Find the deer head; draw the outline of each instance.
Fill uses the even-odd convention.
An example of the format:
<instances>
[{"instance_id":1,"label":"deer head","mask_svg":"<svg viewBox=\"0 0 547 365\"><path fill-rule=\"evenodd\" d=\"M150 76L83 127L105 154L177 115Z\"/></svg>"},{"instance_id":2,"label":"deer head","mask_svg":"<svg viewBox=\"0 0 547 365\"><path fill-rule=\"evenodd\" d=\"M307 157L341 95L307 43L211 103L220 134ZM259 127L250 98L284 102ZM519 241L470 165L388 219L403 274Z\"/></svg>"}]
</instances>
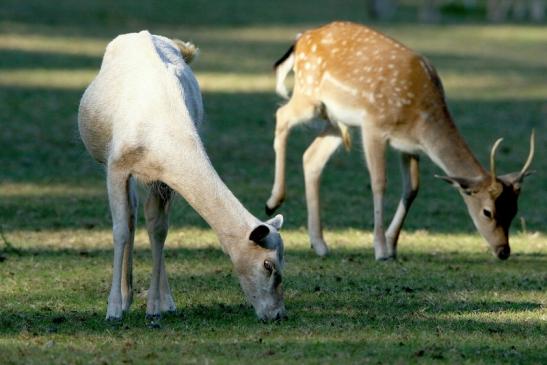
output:
<instances>
[{"instance_id":1,"label":"deer head","mask_svg":"<svg viewBox=\"0 0 547 365\"><path fill-rule=\"evenodd\" d=\"M253 306L258 317L262 320L276 320L284 318L286 314L284 304L282 278L284 248L282 239L278 231L282 227L283 219L281 215L277 216L254 228L249 236L249 245L243 254L239 255L234 259L234 263L242 289Z\"/></svg>"},{"instance_id":2,"label":"deer head","mask_svg":"<svg viewBox=\"0 0 547 365\"><path fill-rule=\"evenodd\" d=\"M474 224L482 236L489 244L494 253L499 259L504 260L510 256L509 235L509 227L517 212L519 195L524 178L534 172L529 170L534 154L534 131L532 131L530 139L530 150L528 158L521 171L499 176L496 175L495 153L502 140L498 139L492 148L490 156L490 173L483 177L475 179L457 177L441 176L436 176L450 183L458 189L462 195Z\"/></svg>"}]
</instances>

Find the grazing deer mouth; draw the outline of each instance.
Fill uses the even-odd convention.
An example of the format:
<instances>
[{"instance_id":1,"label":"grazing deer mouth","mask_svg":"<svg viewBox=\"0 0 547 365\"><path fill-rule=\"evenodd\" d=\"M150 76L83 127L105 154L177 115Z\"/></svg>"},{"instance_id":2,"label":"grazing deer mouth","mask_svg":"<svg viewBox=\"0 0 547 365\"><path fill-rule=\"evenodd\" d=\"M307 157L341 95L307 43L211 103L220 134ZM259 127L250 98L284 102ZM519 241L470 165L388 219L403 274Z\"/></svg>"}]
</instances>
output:
<instances>
[{"instance_id":1,"label":"grazing deer mouth","mask_svg":"<svg viewBox=\"0 0 547 365\"><path fill-rule=\"evenodd\" d=\"M509 245L503 245L505 246L501 246L496 249L496 256L501 260L505 260L509 258L511 252L510 247Z\"/></svg>"}]
</instances>

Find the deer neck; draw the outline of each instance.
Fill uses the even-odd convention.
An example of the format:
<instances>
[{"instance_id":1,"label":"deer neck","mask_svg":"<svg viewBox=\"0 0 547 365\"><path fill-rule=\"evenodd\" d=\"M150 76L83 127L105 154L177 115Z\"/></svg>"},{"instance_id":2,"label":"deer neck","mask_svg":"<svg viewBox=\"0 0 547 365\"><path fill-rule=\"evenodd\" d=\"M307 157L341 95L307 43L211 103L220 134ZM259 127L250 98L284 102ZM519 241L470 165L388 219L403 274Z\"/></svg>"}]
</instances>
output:
<instances>
[{"instance_id":1,"label":"deer neck","mask_svg":"<svg viewBox=\"0 0 547 365\"><path fill-rule=\"evenodd\" d=\"M472 178L486 177L487 173L478 161L457 129L448 111L445 111L443 117L425 121L430 125L434 123L438 128L425 127L426 141L426 152L433 161L436 164L449 176Z\"/></svg>"},{"instance_id":2,"label":"deer neck","mask_svg":"<svg viewBox=\"0 0 547 365\"><path fill-rule=\"evenodd\" d=\"M184 198L212 228L216 233L225 252L233 256L233 251L239 249L238 244L247 240L247 236L260 221L250 213L245 208L222 181L213 167L198 137L189 139L192 143L186 143L182 155L180 150L170 156L176 156L165 163L166 166L162 175L162 181L166 183Z\"/></svg>"}]
</instances>

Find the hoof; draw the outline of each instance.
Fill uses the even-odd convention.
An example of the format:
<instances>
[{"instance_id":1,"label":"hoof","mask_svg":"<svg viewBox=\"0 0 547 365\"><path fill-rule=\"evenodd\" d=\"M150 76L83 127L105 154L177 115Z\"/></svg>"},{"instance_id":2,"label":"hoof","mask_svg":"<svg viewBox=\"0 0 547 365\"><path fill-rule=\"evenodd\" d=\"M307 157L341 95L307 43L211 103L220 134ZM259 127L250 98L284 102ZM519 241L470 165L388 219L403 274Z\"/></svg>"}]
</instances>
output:
<instances>
[{"instance_id":1,"label":"hoof","mask_svg":"<svg viewBox=\"0 0 547 365\"><path fill-rule=\"evenodd\" d=\"M108 321L117 321L121 320L123 315L123 311L121 305L122 304L118 305L109 305L107 310L106 319Z\"/></svg>"},{"instance_id":2,"label":"hoof","mask_svg":"<svg viewBox=\"0 0 547 365\"><path fill-rule=\"evenodd\" d=\"M160 319L160 315L148 315L147 313L146 317L147 327L151 329L157 329L161 328Z\"/></svg>"},{"instance_id":3,"label":"hoof","mask_svg":"<svg viewBox=\"0 0 547 365\"><path fill-rule=\"evenodd\" d=\"M146 314L145 318L147 322L148 321L159 321L161 317L161 315L159 314Z\"/></svg>"},{"instance_id":4,"label":"hoof","mask_svg":"<svg viewBox=\"0 0 547 365\"><path fill-rule=\"evenodd\" d=\"M329 251L328 247L324 241L317 241L311 243L311 247L315 252L318 256L323 257L327 256L329 252Z\"/></svg>"},{"instance_id":5,"label":"hoof","mask_svg":"<svg viewBox=\"0 0 547 365\"><path fill-rule=\"evenodd\" d=\"M158 322L151 322L147 324L147 327L151 329L159 329L161 328L161 324Z\"/></svg>"},{"instance_id":6,"label":"hoof","mask_svg":"<svg viewBox=\"0 0 547 365\"><path fill-rule=\"evenodd\" d=\"M272 216L278 208L280 206L277 206L273 208L268 207L267 203L265 206L265 212L267 216Z\"/></svg>"}]
</instances>

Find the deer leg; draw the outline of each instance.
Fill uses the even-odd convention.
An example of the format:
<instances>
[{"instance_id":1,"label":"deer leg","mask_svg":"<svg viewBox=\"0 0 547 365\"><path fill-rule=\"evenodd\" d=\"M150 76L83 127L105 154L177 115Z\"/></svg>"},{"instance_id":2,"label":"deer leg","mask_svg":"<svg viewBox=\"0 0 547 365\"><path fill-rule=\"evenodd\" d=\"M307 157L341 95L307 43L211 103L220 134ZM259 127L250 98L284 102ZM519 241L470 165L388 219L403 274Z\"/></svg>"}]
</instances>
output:
<instances>
[{"instance_id":1,"label":"deer leg","mask_svg":"<svg viewBox=\"0 0 547 365\"><path fill-rule=\"evenodd\" d=\"M363 131L363 142L366 160L370 175L374 209L374 237L373 242L376 260L383 260L387 259L386 241L384 229L384 195L386 183L385 164L385 155L386 143L381 137L373 135L368 135Z\"/></svg>"},{"instance_id":2,"label":"deer leg","mask_svg":"<svg viewBox=\"0 0 547 365\"><path fill-rule=\"evenodd\" d=\"M286 146L289 132L292 127L297 124L311 119L317 114L316 106L307 99L303 97L299 97L300 94L294 94L293 98L285 105L279 108L276 113L276 123L274 143L275 157L275 177L271 195L266 204L266 213L270 215L281 205L285 198L285 174L286 152Z\"/></svg>"},{"instance_id":3,"label":"deer leg","mask_svg":"<svg viewBox=\"0 0 547 365\"><path fill-rule=\"evenodd\" d=\"M308 212L308 230L311 246L319 256L325 256L328 252L328 248L323 238L322 226L320 216L320 178L323 170L330 157L340 145L342 140L339 130L332 127L328 126L312 143L305 152L303 156L303 164L305 180L306 199Z\"/></svg>"},{"instance_id":4,"label":"deer leg","mask_svg":"<svg viewBox=\"0 0 547 365\"><path fill-rule=\"evenodd\" d=\"M386 232L387 253L389 257L396 258L397 243L402 226L412 203L417 195L419 187L419 156L403 153L401 155L401 166L402 182L403 186L402 191L402 196L397 208L396 212Z\"/></svg>"},{"instance_id":5,"label":"deer leg","mask_svg":"<svg viewBox=\"0 0 547 365\"><path fill-rule=\"evenodd\" d=\"M123 255L121 285L122 307L124 312L129 310L133 298L132 283L132 270L133 268L132 259L134 239L137 215L138 203L137 184L135 178L130 177L127 184L128 188L129 218L129 239L124 249Z\"/></svg>"},{"instance_id":6,"label":"deer leg","mask_svg":"<svg viewBox=\"0 0 547 365\"><path fill-rule=\"evenodd\" d=\"M172 190L164 184L152 186L145 205L145 211L146 225L151 245L153 264L151 282L148 292L146 316L159 316L161 312L171 312L176 310L176 306L172 297L165 268L165 260L163 252L163 248L168 231L168 217L172 193Z\"/></svg>"},{"instance_id":7,"label":"deer leg","mask_svg":"<svg viewBox=\"0 0 547 365\"><path fill-rule=\"evenodd\" d=\"M107 172L107 183L108 193L113 225L113 231L114 253L112 283L108 301L107 313L106 318L109 320L121 319L123 309L122 302L122 277L124 253L132 240L132 233L134 230L131 208L129 193L131 183L129 175L125 171L121 171L110 165Z\"/></svg>"}]
</instances>

